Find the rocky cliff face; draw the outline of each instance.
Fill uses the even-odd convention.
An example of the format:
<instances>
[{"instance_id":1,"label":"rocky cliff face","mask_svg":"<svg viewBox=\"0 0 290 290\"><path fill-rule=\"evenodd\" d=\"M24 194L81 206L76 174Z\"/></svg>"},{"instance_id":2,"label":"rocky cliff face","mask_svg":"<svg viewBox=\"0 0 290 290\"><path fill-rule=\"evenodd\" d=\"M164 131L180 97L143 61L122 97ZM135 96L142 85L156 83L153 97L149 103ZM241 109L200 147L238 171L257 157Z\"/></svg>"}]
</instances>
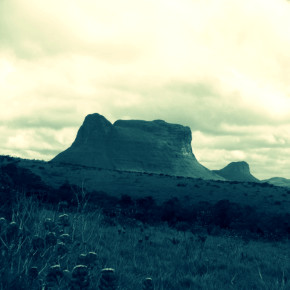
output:
<instances>
[{"instance_id":1,"label":"rocky cliff face","mask_svg":"<svg viewBox=\"0 0 290 290\"><path fill-rule=\"evenodd\" d=\"M235 181L255 182L259 182L259 180L253 176L250 172L249 164L244 161L240 161L242 162L233 162L227 165L227 166L220 170L213 170L213 172L223 177L228 180Z\"/></svg>"},{"instance_id":2,"label":"rocky cliff face","mask_svg":"<svg viewBox=\"0 0 290 290\"><path fill-rule=\"evenodd\" d=\"M208 179L223 179L200 164L192 153L191 144L192 137L190 128L175 124L170 124L160 120L151 121L131 120L119 120L112 124L102 116L98 114L91 114L86 117L83 124L78 131L76 139L69 148L55 157L51 162L60 162L84 165L110 169L158 173L194 177L198 177Z\"/></svg>"}]
</instances>

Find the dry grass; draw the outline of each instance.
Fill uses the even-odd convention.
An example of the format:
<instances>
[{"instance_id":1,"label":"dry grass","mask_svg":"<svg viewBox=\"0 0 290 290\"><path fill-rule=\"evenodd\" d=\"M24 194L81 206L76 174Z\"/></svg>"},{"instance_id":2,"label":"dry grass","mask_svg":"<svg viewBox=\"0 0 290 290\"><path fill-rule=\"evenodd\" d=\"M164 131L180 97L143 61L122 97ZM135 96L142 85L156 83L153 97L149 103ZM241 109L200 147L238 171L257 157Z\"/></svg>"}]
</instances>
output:
<instances>
[{"instance_id":1,"label":"dry grass","mask_svg":"<svg viewBox=\"0 0 290 290\"><path fill-rule=\"evenodd\" d=\"M0 250L1 248L0 289L49 289L86 289L142 289L145 278L152 278L155 289L165 290L192 289L280 289L290 289L289 241L282 243L268 243L256 241L244 241L236 237L230 236L215 237L204 235L178 232L170 228L165 224L154 227L144 225L139 222L126 223L124 229L124 222L117 219L113 221L103 216L100 210L88 213L68 213L68 216L58 218L65 213L43 208L37 203L29 199L22 197L14 207L13 220L17 226L10 235L8 229L9 225L3 225L1 231ZM114 268L111 288L102 279L100 271L105 268ZM56 243L48 241L48 236L50 231L54 232L57 239ZM52 222L51 227L45 225L49 218Z\"/></svg>"}]
</instances>

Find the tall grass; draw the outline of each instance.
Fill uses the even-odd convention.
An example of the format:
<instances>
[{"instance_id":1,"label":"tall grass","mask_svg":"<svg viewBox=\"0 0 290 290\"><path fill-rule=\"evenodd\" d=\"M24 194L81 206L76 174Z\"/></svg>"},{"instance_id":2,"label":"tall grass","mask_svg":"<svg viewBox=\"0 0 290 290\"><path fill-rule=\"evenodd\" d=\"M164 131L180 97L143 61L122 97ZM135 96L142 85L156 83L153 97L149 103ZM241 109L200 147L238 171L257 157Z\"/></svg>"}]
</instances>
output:
<instances>
[{"instance_id":1,"label":"tall grass","mask_svg":"<svg viewBox=\"0 0 290 290\"><path fill-rule=\"evenodd\" d=\"M0 220L1 237L0 242L0 289L135 289L158 289L162 290L195 289L290 289L289 241L272 243L255 241L245 241L234 236L209 236L204 234L187 232L179 232L163 224L154 227L143 224L134 220L125 222L117 218L111 219L103 215L100 209L89 212L81 211L69 212L61 207L55 209L45 207L31 198L20 196L13 206L12 220Z\"/></svg>"}]
</instances>

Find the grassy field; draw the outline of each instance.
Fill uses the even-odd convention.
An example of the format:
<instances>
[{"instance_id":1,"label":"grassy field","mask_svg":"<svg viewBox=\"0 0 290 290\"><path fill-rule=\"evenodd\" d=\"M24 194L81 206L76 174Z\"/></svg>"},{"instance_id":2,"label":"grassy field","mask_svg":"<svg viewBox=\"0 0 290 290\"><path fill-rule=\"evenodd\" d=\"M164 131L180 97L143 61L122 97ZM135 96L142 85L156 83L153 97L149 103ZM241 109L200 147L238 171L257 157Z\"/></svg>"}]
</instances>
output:
<instances>
[{"instance_id":1,"label":"grassy field","mask_svg":"<svg viewBox=\"0 0 290 290\"><path fill-rule=\"evenodd\" d=\"M290 289L290 245L289 240L281 242L270 242L240 239L226 231L221 231L215 236L209 236L200 229L195 232L185 232L173 230L166 223L150 226L135 220L124 219L120 217L108 218L98 209L88 212L84 207L74 211L42 206L39 202L21 195L13 206L12 220L0 219L1 234L0 247L0 289L140 289L154 289L142 286L145 278L151 278L155 289L165 290L192 289L285 289ZM114 268L109 270L101 272L105 268Z\"/></svg>"}]
</instances>

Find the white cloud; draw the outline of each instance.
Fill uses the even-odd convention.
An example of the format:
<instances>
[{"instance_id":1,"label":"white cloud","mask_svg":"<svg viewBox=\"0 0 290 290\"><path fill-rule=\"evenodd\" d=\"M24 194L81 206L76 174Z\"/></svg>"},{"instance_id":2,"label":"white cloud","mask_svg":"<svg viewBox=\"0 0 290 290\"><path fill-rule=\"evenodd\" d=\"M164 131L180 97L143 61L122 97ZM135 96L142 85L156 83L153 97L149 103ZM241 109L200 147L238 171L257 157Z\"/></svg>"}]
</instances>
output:
<instances>
[{"instance_id":1,"label":"white cloud","mask_svg":"<svg viewBox=\"0 0 290 290\"><path fill-rule=\"evenodd\" d=\"M290 166L281 161L288 153L290 122L290 84L288 79L290 63L289 57L290 45L290 3L283 0L220 0L136 0L80 1L54 0L47 2L32 0L10 0L0 2L0 96L1 132L2 152L7 152L9 143L19 154L36 155L47 159L52 157L53 153L41 154L41 147L50 150L49 139L60 150L70 145L73 131L78 128L86 114L96 112L103 114L111 121L121 118L161 119L190 126L194 133L194 151L203 163L211 168L223 167L231 159L246 158L254 164L254 169L261 177L266 171L262 163L270 161L281 166L281 174L289 178ZM52 129L48 134L38 132L41 128ZM41 140L33 137L41 135ZM270 148L266 152L262 148Z\"/></svg>"}]
</instances>

